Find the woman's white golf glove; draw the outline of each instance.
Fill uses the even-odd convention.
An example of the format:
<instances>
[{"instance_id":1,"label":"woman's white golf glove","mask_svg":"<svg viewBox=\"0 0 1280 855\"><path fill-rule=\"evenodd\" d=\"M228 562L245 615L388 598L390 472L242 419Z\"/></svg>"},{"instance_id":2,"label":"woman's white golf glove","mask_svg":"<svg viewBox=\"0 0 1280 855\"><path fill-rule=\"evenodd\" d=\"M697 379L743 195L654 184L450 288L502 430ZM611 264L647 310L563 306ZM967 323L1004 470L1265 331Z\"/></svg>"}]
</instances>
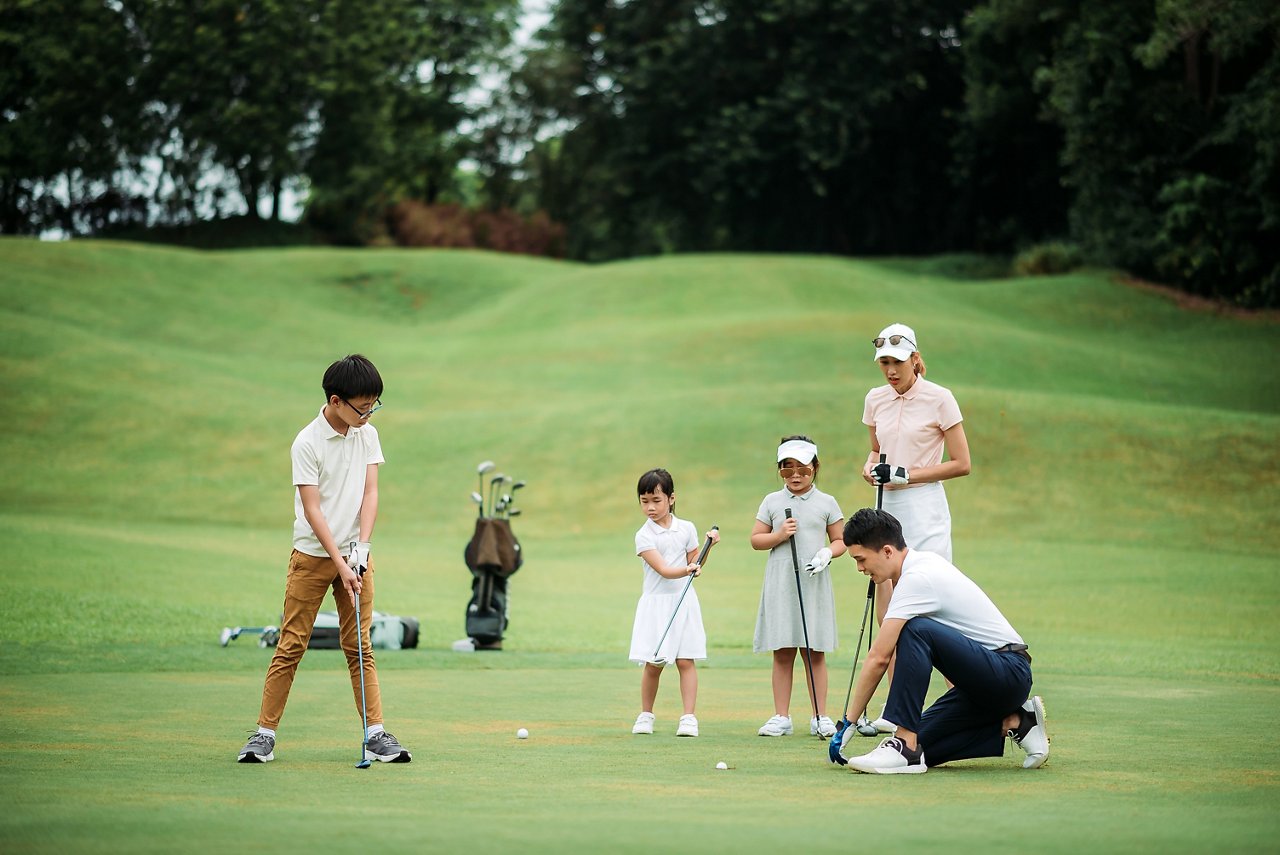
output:
<instances>
[{"instance_id":1,"label":"woman's white golf glove","mask_svg":"<svg viewBox=\"0 0 1280 855\"><path fill-rule=\"evenodd\" d=\"M813 557L808 563L805 568L811 576L821 572L827 567L832 558L832 550L826 546L817 551Z\"/></svg>"},{"instance_id":2,"label":"woman's white golf glove","mask_svg":"<svg viewBox=\"0 0 1280 855\"><path fill-rule=\"evenodd\" d=\"M910 478L907 470L900 466L892 467L887 463L880 463L870 469L873 479L878 485L905 485L909 483Z\"/></svg>"}]
</instances>

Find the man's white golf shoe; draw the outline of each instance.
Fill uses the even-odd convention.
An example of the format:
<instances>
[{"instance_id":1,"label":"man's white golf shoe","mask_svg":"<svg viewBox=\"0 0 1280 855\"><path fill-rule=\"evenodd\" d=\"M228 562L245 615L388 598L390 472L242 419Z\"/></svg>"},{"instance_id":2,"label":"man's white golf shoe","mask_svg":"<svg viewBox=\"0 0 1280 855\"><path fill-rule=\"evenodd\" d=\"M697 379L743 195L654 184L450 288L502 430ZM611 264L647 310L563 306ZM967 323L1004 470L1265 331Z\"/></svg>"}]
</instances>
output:
<instances>
[{"instance_id":1,"label":"man's white golf shoe","mask_svg":"<svg viewBox=\"0 0 1280 855\"><path fill-rule=\"evenodd\" d=\"M912 750L907 748L903 741L895 737L884 738L877 748L866 754L848 759L847 765L849 769L860 772L878 774L919 774L927 771L923 749Z\"/></svg>"},{"instance_id":2,"label":"man's white golf shoe","mask_svg":"<svg viewBox=\"0 0 1280 855\"><path fill-rule=\"evenodd\" d=\"M1017 729L1009 731L1010 738L1026 752L1027 756L1023 763L1023 767L1029 769L1039 768L1047 762L1050 750L1050 740L1047 733L1045 710L1042 698L1034 695L1022 705L1021 722Z\"/></svg>"}]
</instances>

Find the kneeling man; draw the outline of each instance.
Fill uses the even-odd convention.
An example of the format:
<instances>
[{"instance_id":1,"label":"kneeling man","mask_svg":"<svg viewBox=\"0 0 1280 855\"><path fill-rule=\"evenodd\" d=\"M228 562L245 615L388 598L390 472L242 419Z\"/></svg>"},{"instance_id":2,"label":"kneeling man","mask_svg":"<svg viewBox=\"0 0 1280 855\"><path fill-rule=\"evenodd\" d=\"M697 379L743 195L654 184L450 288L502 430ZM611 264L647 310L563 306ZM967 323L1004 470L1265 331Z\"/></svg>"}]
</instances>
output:
<instances>
[{"instance_id":1,"label":"kneeling man","mask_svg":"<svg viewBox=\"0 0 1280 855\"><path fill-rule=\"evenodd\" d=\"M1043 702L1039 696L1028 698L1032 682L1031 659L1026 644L985 593L948 561L931 552L907 549L898 520L884 510L862 509L853 515L844 528L843 539L859 570L878 583L892 581L893 591L880 631L858 676L850 711L864 711L896 654L888 701L883 716L898 728L872 752L846 760L852 770L877 774L924 773L928 767L963 759L1002 756L1006 734L1027 753L1024 768L1039 768L1050 755ZM953 685L927 710L921 712L934 667ZM856 730L848 726L841 735L847 741Z\"/></svg>"}]
</instances>

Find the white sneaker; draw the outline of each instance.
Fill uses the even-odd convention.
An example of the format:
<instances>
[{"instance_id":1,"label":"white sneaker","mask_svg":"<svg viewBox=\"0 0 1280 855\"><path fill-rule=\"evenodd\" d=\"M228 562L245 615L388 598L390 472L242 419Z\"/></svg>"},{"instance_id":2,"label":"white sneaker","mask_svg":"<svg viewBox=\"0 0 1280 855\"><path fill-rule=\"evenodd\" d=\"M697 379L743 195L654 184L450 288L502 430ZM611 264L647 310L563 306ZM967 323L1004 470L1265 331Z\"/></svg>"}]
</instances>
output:
<instances>
[{"instance_id":1,"label":"white sneaker","mask_svg":"<svg viewBox=\"0 0 1280 855\"><path fill-rule=\"evenodd\" d=\"M889 721L883 717L884 707L881 708L881 716L870 722L870 725L875 728L878 733L891 734L896 733L897 725Z\"/></svg>"},{"instance_id":2,"label":"white sneaker","mask_svg":"<svg viewBox=\"0 0 1280 855\"><path fill-rule=\"evenodd\" d=\"M810 735L824 738L829 738L835 735L836 729L834 722L828 716L819 716L821 717L811 718L810 725Z\"/></svg>"},{"instance_id":3,"label":"white sneaker","mask_svg":"<svg viewBox=\"0 0 1280 855\"><path fill-rule=\"evenodd\" d=\"M866 773L883 774L915 774L927 772L923 750L911 752L902 741L894 737L888 737L881 741L879 747L866 754L848 759L848 767L853 770Z\"/></svg>"},{"instance_id":4,"label":"white sneaker","mask_svg":"<svg viewBox=\"0 0 1280 855\"><path fill-rule=\"evenodd\" d=\"M692 714L683 714L680 719L676 734L677 737L696 737L699 735L698 722L696 716Z\"/></svg>"},{"instance_id":5,"label":"white sneaker","mask_svg":"<svg viewBox=\"0 0 1280 855\"><path fill-rule=\"evenodd\" d=\"M1050 740L1047 734L1045 709L1041 696L1032 696L1022 706L1022 721L1018 729L1009 731L1009 735L1027 754L1022 767L1029 769L1039 768L1047 762L1050 750Z\"/></svg>"},{"instance_id":6,"label":"white sneaker","mask_svg":"<svg viewBox=\"0 0 1280 855\"><path fill-rule=\"evenodd\" d=\"M769 737L776 737L792 735L793 731L792 719L788 716L774 715L758 730L758 735Z\"/></svg>"},{"instance_id":7,"label":"white sneaker","mask_svg":"<svg viewBox=\"0 0 1280 855\"><path fill-rule=\"evenodd\" d=\"M655 715L651 712L641 712L637 717L632 730L632 734L652 734L654 730Z\"/></svg>"}]
</instances>

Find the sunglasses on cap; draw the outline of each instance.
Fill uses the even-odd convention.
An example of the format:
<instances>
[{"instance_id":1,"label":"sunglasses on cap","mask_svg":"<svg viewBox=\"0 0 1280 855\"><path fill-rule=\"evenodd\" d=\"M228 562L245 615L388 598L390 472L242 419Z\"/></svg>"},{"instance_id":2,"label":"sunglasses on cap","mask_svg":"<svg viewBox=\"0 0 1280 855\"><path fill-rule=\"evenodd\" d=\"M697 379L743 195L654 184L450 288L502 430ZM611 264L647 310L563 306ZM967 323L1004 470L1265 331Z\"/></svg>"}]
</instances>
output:
<instances>
[{"instance_id":1,"label":"sunglasses on cap","mask_svg":"<svg viewBox=\"0 0 1280 855\"><path fill-rule=\"evenodd\" d=\"M896 334L890 336L886 339L885 337L878 337L872 340L873 344L876 348L881 348L885 346L886 342L895 347L905 340L915 349L915 343L905 336Z\"/></svg>"},{"instance_id":2,"label":"sunglasses on cap","mask_svg":"<svg viewBox=\"0 0 1280 855\"><path fill-rule=\"evenodd\" d=\"M815 469L811 466L800 466L798 467L780 467L779 472L780 476L785 479L798 475L801 477L806 477L814 474Z\"/></svg>"}]
</instances>

